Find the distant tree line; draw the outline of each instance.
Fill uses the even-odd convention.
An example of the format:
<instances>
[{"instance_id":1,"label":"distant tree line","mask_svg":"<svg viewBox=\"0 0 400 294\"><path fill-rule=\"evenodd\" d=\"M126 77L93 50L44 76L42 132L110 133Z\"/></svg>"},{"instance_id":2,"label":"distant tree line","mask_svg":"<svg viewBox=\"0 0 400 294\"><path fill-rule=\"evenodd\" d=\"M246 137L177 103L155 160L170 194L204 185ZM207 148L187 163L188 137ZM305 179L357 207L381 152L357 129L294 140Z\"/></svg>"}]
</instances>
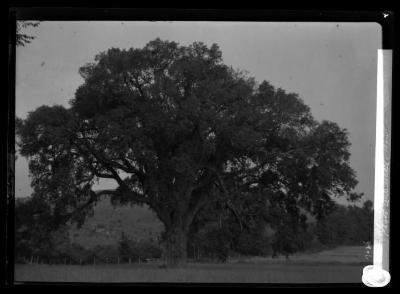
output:
<instances>
[{"instance_id":1,"label":"distant tree line","mask_svg":"<svg viewBox=\"0 0 400 294\"><path fill-rule=\"evenodd\" d=\"M212 261L225 262L229 257L246 256L273 256L284 255L288 257L296 252L315 251L342 245L360 245L373 240L373 206L371 201L366 201L362 207L352 206L335 205L332 212L325 217L314 222L308 222L304 218L302 223L294 223L289 214L275 207L269 207L253 198L244 197L245 201L241 198L241 210L222 209L217 204L206 211L202 211L197 223L192 226L187 251L188 257L193 260L200 261ZM123 232L115 245L98 245L89 249L79 244L71 243L67 226L57 226L52 218L50 206L36 197L16 201L16 225L15 238L16 258L17 262L28 262L87 264L141 262L163 258L163 241L165 237L161 236L160 241L149 240L135 241Z\"/></svg>"}]
</instances>

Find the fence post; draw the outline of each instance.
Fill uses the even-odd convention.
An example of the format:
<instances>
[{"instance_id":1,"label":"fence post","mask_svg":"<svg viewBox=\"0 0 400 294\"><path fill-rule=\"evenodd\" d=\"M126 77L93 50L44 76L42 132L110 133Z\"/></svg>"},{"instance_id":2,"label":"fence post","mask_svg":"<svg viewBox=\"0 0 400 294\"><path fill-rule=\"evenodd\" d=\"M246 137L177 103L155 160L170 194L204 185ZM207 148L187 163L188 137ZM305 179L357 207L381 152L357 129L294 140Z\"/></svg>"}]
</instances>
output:
<instances>
[{"instance_id":1,"label":"fence post","mask_svg":"<svg viewBox=\"0 0 400 294\"><path fill-rule=\"evenodd\" d=\"M95 256L94 255L93 261L93 265L97 264L96 263L95 260Z\"/></svg>"},{"instance_id":2,"label":"fence post","mask_svg":"<svg viewBox=\"0 0 400 294\"><path fill-rule=\"evenodd\" d=\"M120 264L120 257L118 255L117 259L117 263Z\"/></svg>"}]
</instances>

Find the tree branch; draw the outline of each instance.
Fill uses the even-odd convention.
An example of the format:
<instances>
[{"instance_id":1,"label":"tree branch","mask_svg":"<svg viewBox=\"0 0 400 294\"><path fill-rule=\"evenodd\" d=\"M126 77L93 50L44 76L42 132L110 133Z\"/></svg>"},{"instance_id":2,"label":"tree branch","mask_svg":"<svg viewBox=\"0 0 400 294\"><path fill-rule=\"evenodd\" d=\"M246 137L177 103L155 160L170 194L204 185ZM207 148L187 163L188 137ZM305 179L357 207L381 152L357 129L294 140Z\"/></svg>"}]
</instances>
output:
<instances>
[{"instance_id":1,"label":"tree branch","mask_svg":"<svg viewBox=\"0 0 400 294\"><path fill-rule=\"evenodd\" d=\"M234 214L238 221L240 226L241 231L243 230L243 226L239 216L234 206L231 202L229 198L229 193L226 188L222 179L222 178L218 172L218 171L210 167L209 167L216 175L220 184L221 189L224 194L225 194L227 202L226 203L228 208L230 208Z\"/></svg>"},{"instance_id":2,"label":"tree branch","mask_svg":"<svg viewBox=\"0 0 400 294\"><path fill-rule=\"evenodd\" d=\"M106 194L105 191L95 192L92 190L89 191L90 195L89 199L82 205L74 210L74 211L69 213L62 216L63 221L66 222L79 213L90 206L90 205L99 200L98 199L103 195Z\"/></svg>"}]
</instances>

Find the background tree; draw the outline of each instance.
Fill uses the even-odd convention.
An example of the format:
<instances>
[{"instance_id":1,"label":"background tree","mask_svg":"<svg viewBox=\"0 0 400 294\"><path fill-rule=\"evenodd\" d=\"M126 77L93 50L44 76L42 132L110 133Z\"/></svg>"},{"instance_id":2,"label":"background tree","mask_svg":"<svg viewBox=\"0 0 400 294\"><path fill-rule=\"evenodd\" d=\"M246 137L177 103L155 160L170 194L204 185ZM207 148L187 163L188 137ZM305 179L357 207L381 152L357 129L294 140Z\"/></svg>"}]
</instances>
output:
<instances>
[{"instance_id":1,"label":"background tree","mask_svg":"<svg viewBox=\"0 0 400 294\"><path fill-rule=\"evenodd\" d=\"M199 42L180 47L177 43L155 39L141 49L122 50L113 48L96 56L94 63L87 64L79 70L84 82L77 90L69 108L58 106L43 106L30 113L26 120L17 120L17 132L21 154L29 158L29 166L35 191L50 202L59 220L73 218L82 222L94 203L103 195L109 195L114 204L147 204L164 224L167 264L172 267L185 265L187 256L187 240L190 228L200 210L216 200L224 203L234 210L232 199L237 194L245 195L251 188L266 197L270 203L280 203L287 213L295 218L301 217L299 210L300 206L321 218L331 207L333 196L345 195L352 200L359 198L352 190L357 183L354 172L349 166L348 133L333 122L315 122L309 109L297 95L276 89L267 82L257 85L254 79L222 63L222 52L215 43L210 48ZM113 179L118 185L117 189L94 192L91 187L100 178Z\"/></svg>"},{"instance_id":2,"label":"background tree","mask_svg":"<svg viewBox=\"0 0 400 294\"><path fill-rule=\"evenodd\" d=\"M372 242L373 240L374 215L372 207L372 202L369 200L364 203L363 207L336 205L334 210L332 213L316 224L315 233L319 240L322 244L330 247L340 245L361 245L367 242Z\"/></svg>"},{"instance_id":3,"label":"background tree","mask_svg":"<svg viewBox=\"0 0 400 294\"><path fill-rule=\"evenodd\" d=\"M61 248L69 244L69 237L67 228L64 226L57 225L53 218L51 207L46 201L34 195L33 197L21 199L17 199L15 209L15 254L19 262L24 258L38 257L48 259L57 254Z\"/></svg>"},{"instance_id":4,"label":"background tree","mask_svg":"<svg viewBox=\"0 0 400 294\"><path fill-rule=\"evenodd\" d=\"M132 241L127 237L125 233L122 232L120 238L118 242L118 254L122 256L122 260L125 260L132 256L132 249L131 251L132 245Z\"/></svg>"}]
</instances>

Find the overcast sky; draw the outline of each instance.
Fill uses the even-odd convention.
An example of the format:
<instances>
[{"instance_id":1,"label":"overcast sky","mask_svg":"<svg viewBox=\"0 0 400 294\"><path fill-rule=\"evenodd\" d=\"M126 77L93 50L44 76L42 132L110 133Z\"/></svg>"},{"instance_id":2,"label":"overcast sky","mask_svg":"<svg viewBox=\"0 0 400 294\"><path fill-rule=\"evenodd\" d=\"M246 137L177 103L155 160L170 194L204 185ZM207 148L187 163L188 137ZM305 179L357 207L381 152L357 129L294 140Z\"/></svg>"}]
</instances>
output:
<instances>
[{"instance_id":1,"label":"overcast sky","mask_svg":"<svg viewBox=\"0 0 400 294\"><path fill-rule=\"evenodd\" d=\"M260 82L266 80L276 87L280 87L289 92L298 93L305 103L310 106L314 117L319 120L325 119L334 121L349 131L351 144L351 166L356 170L359 183L356 190L365 193L365 199L373 200L374 178L374 157L377 50L381 48L381 27L376 23L298 23L202 22L98 22L59 21L55 22L43 22L37 27L25 31L37 37L34 41L24 47L18 47L16 54L16 116L25 118L28 112L42 105L62 104L66 106L83 80L78 73L79 67L94 60L95 55L112 47L124 48L141 47L157 37L187 45L195 41L201 41L208 45L216 42L220 47L225 63L239 69L246 70ZM16 197L28 196L32 191L28 174L28 166L26 160L19 155L16 165ZM103 182L103 188L112 184Z\"/></svg>"}]
</instances>

